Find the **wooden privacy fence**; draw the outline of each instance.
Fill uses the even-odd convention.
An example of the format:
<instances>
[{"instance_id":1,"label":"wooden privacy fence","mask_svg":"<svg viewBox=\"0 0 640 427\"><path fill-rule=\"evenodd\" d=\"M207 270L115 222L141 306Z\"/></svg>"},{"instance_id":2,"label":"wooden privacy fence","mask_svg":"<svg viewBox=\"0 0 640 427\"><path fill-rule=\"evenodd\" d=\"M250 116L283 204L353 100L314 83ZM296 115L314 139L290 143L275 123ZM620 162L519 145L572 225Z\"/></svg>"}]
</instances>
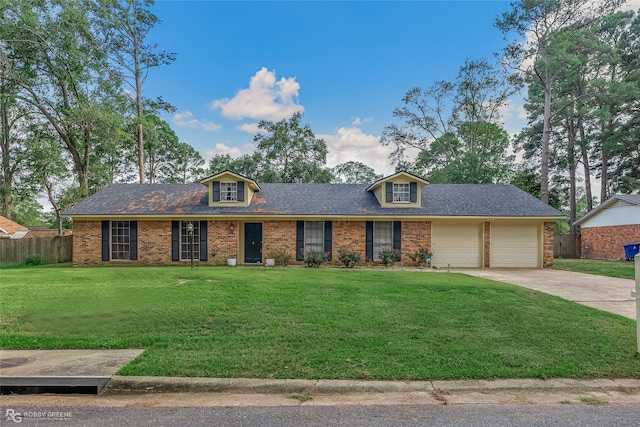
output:
<instances>
[{"instance_id":1,"label":"wooden privacy fence","mask_svg":"<svg viewBox=\"0 0 640 427\"><path fill-rule=\"evenodd\" d=\"M25 256L30 255L40 255L42 264L60 263L72 261L72 242L73 236L53 236L51 237L12 239L0 239L0 263L16 263L21 264L25 262Z\"/></svg>"},{"instance_id":2,"label":"wooden privacy fence","mask_svg":"<svg viewBox=\"0 0 640 427\"><path fill-rule=\"evenodd\" d=\"M554 258L580 258L581 254L581 239L580 235L554 235Z\"/></svg>"}]
</instances>

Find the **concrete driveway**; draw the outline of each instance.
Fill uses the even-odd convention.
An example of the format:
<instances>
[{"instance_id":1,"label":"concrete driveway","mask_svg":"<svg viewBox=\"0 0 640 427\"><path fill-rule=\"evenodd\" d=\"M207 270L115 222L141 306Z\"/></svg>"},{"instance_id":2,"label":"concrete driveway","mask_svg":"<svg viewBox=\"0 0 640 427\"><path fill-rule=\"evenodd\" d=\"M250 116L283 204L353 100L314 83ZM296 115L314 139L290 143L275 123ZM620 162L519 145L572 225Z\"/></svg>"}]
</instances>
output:
<instances>
[{"instance_id":1,"label":"concrete driveway","mask_svg":"<svg viewBox=\"0 0 640 427\"><path fill-rule=\"evenodd\" d=\"M635 280L621 279L581 273L549 269L456 269L455 271L461 273L529 288L560 297L584 305L624 316L636 320L636 301L631 296L631 292L635 290Z\"/></svg>"}]
</instances>

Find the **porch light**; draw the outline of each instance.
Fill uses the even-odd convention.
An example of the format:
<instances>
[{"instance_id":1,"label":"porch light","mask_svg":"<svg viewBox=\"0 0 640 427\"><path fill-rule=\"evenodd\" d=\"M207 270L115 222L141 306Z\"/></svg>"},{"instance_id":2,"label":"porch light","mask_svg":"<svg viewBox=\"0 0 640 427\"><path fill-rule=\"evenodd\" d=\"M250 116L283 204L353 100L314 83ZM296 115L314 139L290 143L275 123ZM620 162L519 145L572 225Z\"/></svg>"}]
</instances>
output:
<instances>
[{"instance_id":1,"label":"porch light","mask_svg":"<svg viewBox=\"0 0 640 427\"><path fill-rule=\"evenodd\" d=\"M234 226L233 222L231 222L229 226L229 229L232 234L233 232L235 227Z\"/></svg>"},{"instance_id":2,"label":"porch light","mask_svg":"<svg viewBox=\"0 0 640 427\"><path fill-rule=\"evenodd\" d=\"M194 228L193 224L190 220L187 225L187 231L189 236L190 250L190 266L192 270L194 266L194 241L193 236Z\"/></svg>"}]
</instances>

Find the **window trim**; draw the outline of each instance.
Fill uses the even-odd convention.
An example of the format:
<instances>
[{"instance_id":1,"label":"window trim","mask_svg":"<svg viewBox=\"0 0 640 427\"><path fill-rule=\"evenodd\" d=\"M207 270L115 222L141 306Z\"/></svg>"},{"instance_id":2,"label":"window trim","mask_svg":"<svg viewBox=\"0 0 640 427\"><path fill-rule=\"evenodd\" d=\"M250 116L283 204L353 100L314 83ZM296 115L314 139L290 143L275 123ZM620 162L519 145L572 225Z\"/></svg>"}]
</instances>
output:
<instances>
[{"instance_id":1,"label":"window trim","mask_svg":"<svg viewBox=\"0 0 640 427\"><path fill-rule=\"evenodd\" d=\"M125 261L131 259L131 221L125 220L121 221L109 221L109 261ZM121 237L126 239L126 242L114 242L114 237ZM126 233L113 235L115 230L126 230ZM114 256L115 254L119 254L119 256Z\"/></svg>"},{"instance_id":2,"label":"window trim","mask_svg":"<svg viewBox=\"0 0 640 427\"><path fill-rule=\"evenodd\" d=\"M194 260L200 260L200 221L179 221L179 260L182 261L189 261L191 258L189 237L187 229L187 225L191 222L193 225L193 254Z\"/></svg>"},{"instance_id":3,"label":"window trim","mask_svg":"<svg viewBox=\"0 0 640 427\"><path fill-rule=\"evenodd\" d=\"M411 203L411 187L410 183L393 183L393 190L392 203Z\"/></svg>"},{"instance_id":4,"label":"window trim","mask_svg":"<svg viewBox=\"0 0 640 427\"><path fill-rule=\"evenodd\" d=\"M317 247L321 248L319 251L323 253L325 252L325 221L305 221L304 226L303 254L305 255L312 251L317 251ZM310 229L309 224L313 224L317 227L319 225L321 235L318 242L311 243L307 240L309 240L309 234ZM308 246L310 246L313 245L315 249L309 249Z\"/></svg>"},{"instance_id":5,"label":"window trim","mask_svg":"<svg viewBox=\"0 0 640 427\"><path fill-rule=\"evenodd\" d=\"M238 186L237 182L233 181L220 181L220 202L238 202Z\"/></svg>"},{"instance_id":6,"label":"window trim","mask_svg":"<svg viewBox=\"0 0 640 427\"><path fill-rule=\"evenodd\" d=\"M394 249L394 221L373 221L373 234L372 238L373 240L372 244L373 256L373 261L381 261L380 253L385 249L392 250ZM376 227L383 223L389 224L390 232L390 238L388 243L384 242L385 243L376 242Z\"/></svg>"}]
</instances>

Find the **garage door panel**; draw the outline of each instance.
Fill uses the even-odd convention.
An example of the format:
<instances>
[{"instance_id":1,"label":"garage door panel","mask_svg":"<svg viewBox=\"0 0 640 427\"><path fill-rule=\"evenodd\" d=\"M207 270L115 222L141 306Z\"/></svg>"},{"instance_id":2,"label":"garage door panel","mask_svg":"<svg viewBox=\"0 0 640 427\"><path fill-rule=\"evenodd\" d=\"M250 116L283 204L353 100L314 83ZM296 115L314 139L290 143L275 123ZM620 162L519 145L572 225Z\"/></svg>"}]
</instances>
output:
<instances>
[{"instance_id":1,"label":"garage door panel","mask_svg":"<svg viewBox=\"0 0 640 427\"><path fill-rule=\"evenodd\" d=\"M536 225L495 225L491 227L491 247L490 266L498 268L503 267L530 267L534 268L539 266L540 243L539 240L539 227Z\"/></svg>"},{"instance_id":2,"label":"garage door panel","mask_svg":"<svg viewBox=\"0 0 640 427\"><path fill-rule=\"evenodd\" d=\"M482 266L482 252L481 225L456 225L432 224L432 265L442 268L449 266L454 267L472 267L476 268Z\"/></svg>"}]
</instances>

